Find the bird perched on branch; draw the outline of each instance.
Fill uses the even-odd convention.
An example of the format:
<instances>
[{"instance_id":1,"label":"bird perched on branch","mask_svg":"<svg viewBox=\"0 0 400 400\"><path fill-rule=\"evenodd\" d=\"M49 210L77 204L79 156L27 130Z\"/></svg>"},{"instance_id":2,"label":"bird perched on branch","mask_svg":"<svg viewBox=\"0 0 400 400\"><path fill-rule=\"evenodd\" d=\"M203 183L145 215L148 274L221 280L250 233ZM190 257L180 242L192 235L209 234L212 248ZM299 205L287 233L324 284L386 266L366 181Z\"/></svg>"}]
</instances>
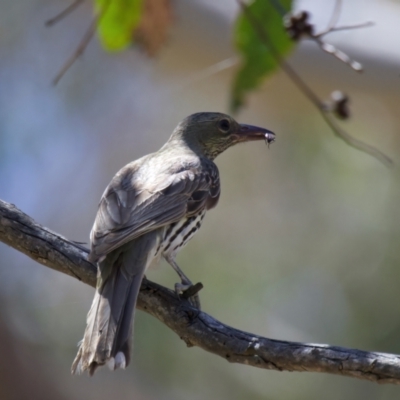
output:
<instances>
[{"instance_id":1,"label":"bird perched on branch","mask_svg":"<svg viewBox=\"0 0 400 400\"><path fill-rule=\"evenodd\" d=\"M191 114L178 125L167 142L160 150L129 163L116 174L102 196L90 237L91 244L90 261L97 264L98 270L96 293L87 318L87 326L76 357L72 366L72 373L81 373L87 370L92 375L98 367L106 364L112 369L124 368L129 364L132 330L136 302L145 270L162 257L175 269L182 281L175 286L178 295L193 288L192 283L175 262L176 254L192 237L200 227L206 212L217 205L220 193L219 171L213 161L216 156L237 143L255 140L265 140L268 144L275 140L275 135L267 129L238 123L228 115L211 112ZM193 306L200 307L199 297L196 292L190 299Z\"/></svg>"}]
</instances>

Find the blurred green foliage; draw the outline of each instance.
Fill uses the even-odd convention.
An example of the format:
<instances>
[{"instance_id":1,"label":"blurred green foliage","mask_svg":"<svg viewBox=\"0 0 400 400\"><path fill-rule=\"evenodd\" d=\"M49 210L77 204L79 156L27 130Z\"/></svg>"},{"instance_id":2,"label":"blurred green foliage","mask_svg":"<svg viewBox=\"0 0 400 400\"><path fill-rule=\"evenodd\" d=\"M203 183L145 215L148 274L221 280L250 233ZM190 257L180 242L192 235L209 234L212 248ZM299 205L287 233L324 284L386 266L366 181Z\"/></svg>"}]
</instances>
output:
<instances>
[{"instance_id":1,"label":"blurred green foliage","mask_svg":"<svg viewBox=\"0 0 400 400\"><path fill-rule=\"evenodd\" d=\"M234 113L243 105L246 93L258 87L262 82L264 78L276 70L278 66L278 61L271 50L258 34L253 22L242 11L237 20L233 32L235 45L243 57L243 63L234 80L231 93L230 108ZM143 15L143 0L95 0L96 11L101 15L99 20L98 33L103 47L108 51L121 51L134 42L134 31L138 26ZM265 33L266 37L275 51L284 56L294 47L294 43L289 37L284 29L282 21L283 12L292 10L292 0L269 1L265 0L256 0L246 7L249 13L259 22Z\"/></svg>"},{"instance_id":2,"label":"blurred green foliage","mask_svg":"<svg viewBox=\"0 0 400 400\"><path fill-rule=\"evenodd\" d=\"M278 68L278 61L266 44L260 37L254 26L253 22L242 12L238 18L234 30L234 41L237 48L243 57L243 63L235 78L232 90L230 107L233 112L237 111L239 107L243 105L246 93L260 85L263 79ZM266 36L275 50L281 55L285 55L294 47L294 43L289 37L284 29L280 10L275 6L273 1L256 0L247 7L249 14L253 16L264 30ZM285 10L290 10L292 6L292 0L280 0L279 5Z\"/></svg>"},{"instance_id":3,"label":"blurred green foliage","mask_svg":"<svg viewBox=\"0 0 400 400\"><path fill-rule=\"evenodd\" d=\"M139 24L142 12L142 0L95 0L96 11L101 15L98 26L98 32L100 40L104 48L109 51L117 51L122 50L129 46L133 40L133 33L135 29Z\"/></svg>"}]
</instances>

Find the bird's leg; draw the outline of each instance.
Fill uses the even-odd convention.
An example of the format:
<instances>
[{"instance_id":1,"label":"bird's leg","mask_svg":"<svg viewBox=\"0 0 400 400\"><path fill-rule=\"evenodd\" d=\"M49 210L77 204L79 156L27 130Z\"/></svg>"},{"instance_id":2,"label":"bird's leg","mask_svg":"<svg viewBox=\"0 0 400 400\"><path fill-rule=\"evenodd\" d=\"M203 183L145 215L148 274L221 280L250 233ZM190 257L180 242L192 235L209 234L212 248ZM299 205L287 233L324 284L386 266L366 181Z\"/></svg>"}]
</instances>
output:
<instances>
[{"instance_id":1,"label":"bird's leg","mask_svg":"<svg viewBox=\"0 0 400 400\"><path fill-rule=\"evenodd\" d=\"M201 310L200 297L199 299L198 291L204 287L200 282L194 285L188 277L184 273L180 268L172 257L166 257L166 261L170 264L177 273L181 279L181 283L175 283L175 290L177 294L184 298L187 298L191 305Z\"/></svg>"}]
</instances>

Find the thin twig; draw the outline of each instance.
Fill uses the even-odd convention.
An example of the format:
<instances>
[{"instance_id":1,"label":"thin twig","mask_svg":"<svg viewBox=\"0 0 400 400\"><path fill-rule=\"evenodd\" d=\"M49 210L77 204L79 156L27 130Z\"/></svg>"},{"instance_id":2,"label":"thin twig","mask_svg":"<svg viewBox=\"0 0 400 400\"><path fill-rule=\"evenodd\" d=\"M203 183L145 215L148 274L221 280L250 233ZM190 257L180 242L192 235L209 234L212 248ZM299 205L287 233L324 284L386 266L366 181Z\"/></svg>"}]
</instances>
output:
<instances>
[{"instance_id":1,"label":"thin twig","mask_svg":"<svg viewBox=\"0 0 400 400\"><path fill-rule=\"evenodd\" d=\"M321 49L349 66L357 72L362 72L363 68L361 64L353 60L343 52L339 50L334 46L323 41L322 38L332 32L370 27L374 24L372 22L368 22L345 26L336 26L340 17L341 7L341 0L336 1L334 10L327 28L318 33L315 33L315 26L309 22L310 14L306 11L302 11L295 13L290 13L282 14L282 10L279 4L278 0L270 0L271 3L284 19L284 24L285 28L292 40L298 41L302 38L312 40L318 44Z\"/></svg>"},{"instance_id":2,"label":"thin twig","mask_svg":"<svg viewBox=\"0 0 400 400\"><path fill-rule=\"evenodd\" d=\"M94 35L99 22L106 12L112 0L108 0L108 2L104 6L94 17L88 29L84 35L80 43L77 48L74 52L61 68L59 72L53 80L53 84L56 85L68 70L81 55L83 54Z\"/></svg>"},{"instance_id":3,"label":"thin twig","mask_svg":"<svg viewBox=\"0 0 400 400\"><path fill-rule=\"evenodd\" d=\"M330 33L340 31L357 29L371 27L375 25L376 24L372 21L366 21L368 22L358 23L359 24L346 25L335 27L320 32L312 36L316 38L321 37L322 37Z\"/></svg>"},{"instance_id":4,"label":"thin twig","mask_svg":"<svg viewBox=\"0 0 400 400\"><path fill-rule=\"evenodd\" d=\"M83 3L84 0L75 0L75 1L57 15L50 19L45 22L45 26L50 27L52 26L66 17L76 9L79 5Z\"/></svg>"},{"instance_id":5,"label":"thin twig","mask_svg":"<svg viewBox=\"0 0 400 400\"><path fill-rule=\"evenodd\" d=\"M239 62L239 58L236 56L228 58L203 68L192 73L188 76L184 77L180 76L179 81L179 85L176 85L173 90L178 91L185 89L189 85L211 77L214 75L219 73L234 66ZM168 96L170 93L168 90Z\"/></svg>"},{"instance_id":6,"label":"thin twig","mask_svg":"<svg viewBox=\"0 0 400 400\"><path fill-rule=\"evenodd\" d=\"M331 116L320 109L320 113L325 121L331 128L335 135L343 140L352 147L370 155L375 158L381 162L387 167L392 167L393 163L392 159L382 152L376 148L361 141L353 137L340 127Z\"/></svg>"},{"instance_id":7,"label":"thin twig","mask_svg":"<svg viewBox=\"0 0 400 400\"><path fill-rule=\"evenodd\" d=\"M343 140L352 147L371 155L388 167L393 165L393 161L378 149L354 138L338 126L327 114L324 109L324 104L292 67L282 57L270 40L267 33L257 19L242 0L237 0L238 3L244 14L249 21L262 42L267 46L270 52L282 69L305 96L312 102L328 125L333 130L334 134Z\"/></svg>"},{"instance_id":8,"label":"thin twig","mask_svg":"<svg viewBox=\"0 0 400 400\"><path fill-rule=\"evenodd\" d=\"M330 44L323 41L317 37L313 37L312 39L318 44L321 49L322 50L328 54L332 55L344 63L348 65L354 70L358 72L362 72L363 68L362 64L356 61L351 59L347 54L338 49L333 45Z\"/></svg>"},{"instance_id":9,"label":"thin twig","mask_svg":"<svg viewBox=\"0 0 400 400\"><path fill-rule=\"evenodd\" d=\"M78 47L70 57L64 64L58 73L53 80L53 85L57 85L61 79L68 70L74 63L84 52L86 48L90 42L95 33L97 26L98 20L98 16L95 16L89 28L83 37Z\"/></svg>"},{"instance_id":10,"label":"thin twig","mask_svg":"<svg viewBox=\"0 0 400 400\"><path fill-rule=\"evenodd\" d=\"M330 22L328 24L327 31L331 31L336 25L338 22L340 17L342 4L342 0L336 0L333 12L331 16Z\"/></svg>"}]
</instances>

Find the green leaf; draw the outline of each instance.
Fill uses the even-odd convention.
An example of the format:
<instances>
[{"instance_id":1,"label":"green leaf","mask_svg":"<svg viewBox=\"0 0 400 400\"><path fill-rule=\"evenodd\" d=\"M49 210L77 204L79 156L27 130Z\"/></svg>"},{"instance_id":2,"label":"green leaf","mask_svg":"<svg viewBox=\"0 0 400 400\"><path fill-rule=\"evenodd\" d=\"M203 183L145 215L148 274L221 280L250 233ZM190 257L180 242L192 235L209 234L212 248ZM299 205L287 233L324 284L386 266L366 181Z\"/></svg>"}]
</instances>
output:
<instances>
[{"instance_id":1,"label":"green leaf","mask_svg":"<svg viewBox=\"0 0 400 400\"><path fill-rule=\"evenodd\" d=\"M267 46L269 41L273 47L280 55L284 56L294 47L294 43L289 37L284 29L282 11L286 10L290 11L292 4L292 0L255 0L247 7L248 13L252 16L251 21L246 14L242 12L237 19L234 30L234 41L236 46L243 57L242 65L235 78L232 91L231 102L231 109L234 113L243 105L245 96L247 92L256 88L262 83L263 78L274 71L280 65ZM254 19L256 21L259 28L264 30L267 41L262 39L257 32L257 28L253 28Z\"/></svg>"},{"instance_id":2,"label":"green leaf","mask_svg":"<svg viewBox=\"0 0 400 400\"><path fill-rule=\"evenodd\" d=\"M102 44L105 49L109 51L117 51L122 50L131 44L133 40L134 31L139 24L142 13L143 0L95 0L96 10L100 16L97 30Z\"/></svg>"}]
</instances>

